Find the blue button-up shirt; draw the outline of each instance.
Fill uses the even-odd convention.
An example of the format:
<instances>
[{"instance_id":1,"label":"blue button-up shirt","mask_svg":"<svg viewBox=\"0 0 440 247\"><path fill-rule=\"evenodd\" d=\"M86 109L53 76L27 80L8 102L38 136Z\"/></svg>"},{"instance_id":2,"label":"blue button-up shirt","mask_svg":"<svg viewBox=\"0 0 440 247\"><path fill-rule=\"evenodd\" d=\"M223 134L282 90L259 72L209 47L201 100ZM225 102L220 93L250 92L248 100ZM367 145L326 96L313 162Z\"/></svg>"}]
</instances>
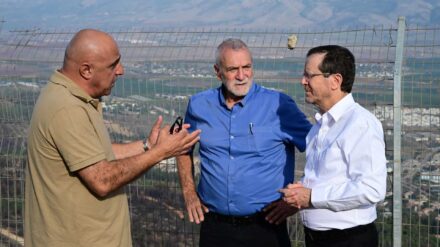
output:
<instances>
[{"instance_id":1,"label":"blue button-up shirt","mask_svg":"<svg viewBox=\"0 0 440 247\"><path fill-rule=\"evenodd\" d=\"M271 202L280 198L279 190L293 181L294 171L294 149L295 145L302 152L305 148L305 138L311 126L304 115L290 97L282 93L253 84L248 93L241 101L228 110L222 91L222 87L205 91L191 97L184 122L191 124L191 130L202 129L200 137L201 178L198 187L198 192L202 201L211 211L227 215L247 215L255 213Z\"/></svg>"}]
</instances>

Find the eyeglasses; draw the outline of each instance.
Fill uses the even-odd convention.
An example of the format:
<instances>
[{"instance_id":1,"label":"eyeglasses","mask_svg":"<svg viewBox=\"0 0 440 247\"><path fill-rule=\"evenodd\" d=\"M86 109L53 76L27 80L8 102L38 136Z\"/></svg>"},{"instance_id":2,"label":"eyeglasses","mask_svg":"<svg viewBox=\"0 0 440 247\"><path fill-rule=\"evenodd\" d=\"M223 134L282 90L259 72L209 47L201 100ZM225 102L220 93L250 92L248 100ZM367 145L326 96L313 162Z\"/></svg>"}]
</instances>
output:
<instances>
[{"instance_id":1,"label":"eyeglasses","mask_svg":"<svg viewBox=\"0 0 440 247\"><path fill-rule=\"evenodd\" d=\"M310 74L306 72L305 73L304 71L303 76L306 80L311 80L313 78L317 76L324 76L326 78L330 76L332 74L330 73L316 73Z\"/></svg>"},{"instance_id":2,"label":"eyeglasses","mask_svg":"<svg viewBox=\"0 0 440 247\"><path fill-rule=\"evenodd\" d=\"M170 134L173 134L179 132L182 128L183 124L183 120L182 117L178 116L172 125L171 124L170 130Z\"/></svg>"}]
</instances>

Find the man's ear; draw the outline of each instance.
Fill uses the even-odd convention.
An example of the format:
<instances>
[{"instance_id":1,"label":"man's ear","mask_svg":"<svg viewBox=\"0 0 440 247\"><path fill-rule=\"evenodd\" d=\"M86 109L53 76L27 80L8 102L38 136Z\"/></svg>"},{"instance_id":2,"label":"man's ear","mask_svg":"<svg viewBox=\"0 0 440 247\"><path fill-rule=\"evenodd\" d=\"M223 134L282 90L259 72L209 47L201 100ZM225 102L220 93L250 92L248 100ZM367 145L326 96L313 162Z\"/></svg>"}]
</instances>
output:
<instances>
[{"instance_id":1,"label":"man's ear","mask_svg":"<svg viewBox=\"0 0 440 247\"><path fill-rule=\"evenodd\" d=\"M220 67L216 64L214 64L214 67L213 65L217 78L221 81L222 79L220 71Z\"/></svg>"},{"instance_id":2,"label":"man's ear","mask_svg":"<svg viewBox=\"0 0 440 247\"><path fill-rule=\"evenodd\" d=\"M93 72L93 66L91 64L87 63L82 63L79 68L79 72L82 77L87 80L90 80L92 78Z\"/></svg>"},{"instance_id":3,"label":"man's ear","mask_svg":"<svg viewBox=\"0 0 440 247\"><path fill-rule=\"evenodd\" d=\"M334 74L329 75L331 76L331 88L332 90L336 90L338 89L340 90L342 85L343 79L342 75L338 73Z\"/></svg>"}]
</instances>

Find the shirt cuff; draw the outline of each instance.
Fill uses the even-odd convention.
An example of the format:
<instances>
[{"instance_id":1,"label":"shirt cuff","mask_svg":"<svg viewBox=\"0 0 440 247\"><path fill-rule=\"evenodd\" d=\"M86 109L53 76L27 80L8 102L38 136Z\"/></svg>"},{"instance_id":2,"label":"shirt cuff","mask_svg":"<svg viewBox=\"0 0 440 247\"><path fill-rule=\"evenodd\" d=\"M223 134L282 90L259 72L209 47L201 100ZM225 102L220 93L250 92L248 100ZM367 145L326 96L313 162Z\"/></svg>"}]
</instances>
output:
<instances>
[{"instance_id":1,"label":"shirt cuff","mask_svg":"<svg viewBox=\"0 0 440 247\"><path fill-rule=\"evenodd\" d=\"M321 187L316 187L312 188L311 193L311 203L313 208L328 208L328 204L327 200L326 191L325 187Z\"/></svg>"}]
</instances>

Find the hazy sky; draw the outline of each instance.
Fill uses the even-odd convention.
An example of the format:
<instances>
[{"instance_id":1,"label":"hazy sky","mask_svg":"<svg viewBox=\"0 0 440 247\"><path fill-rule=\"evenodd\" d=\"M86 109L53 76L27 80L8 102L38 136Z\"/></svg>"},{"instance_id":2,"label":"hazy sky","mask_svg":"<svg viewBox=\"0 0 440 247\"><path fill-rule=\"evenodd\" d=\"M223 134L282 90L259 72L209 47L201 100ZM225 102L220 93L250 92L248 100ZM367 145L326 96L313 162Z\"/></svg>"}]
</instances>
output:
<instances>
[{"instance_id":1,"label":"hazy sky","mask_svg":"<svg viewBox=\"0 0 440 247\"><path fill-rule=\"evenodd\" d=\"M121 28L204 27L237 28L303 28L312 29L343 28L349 26L371 26L382 25L386 27L396 24L398 16L406 16L408 25L440 25L440 0L434 0L269 0L125 0L121 1L107 0L0 0L0 20L4 19L3 28L8 30L13 29L47 28L54 29L94 27Z\"/></svg>"}]
</instances>

